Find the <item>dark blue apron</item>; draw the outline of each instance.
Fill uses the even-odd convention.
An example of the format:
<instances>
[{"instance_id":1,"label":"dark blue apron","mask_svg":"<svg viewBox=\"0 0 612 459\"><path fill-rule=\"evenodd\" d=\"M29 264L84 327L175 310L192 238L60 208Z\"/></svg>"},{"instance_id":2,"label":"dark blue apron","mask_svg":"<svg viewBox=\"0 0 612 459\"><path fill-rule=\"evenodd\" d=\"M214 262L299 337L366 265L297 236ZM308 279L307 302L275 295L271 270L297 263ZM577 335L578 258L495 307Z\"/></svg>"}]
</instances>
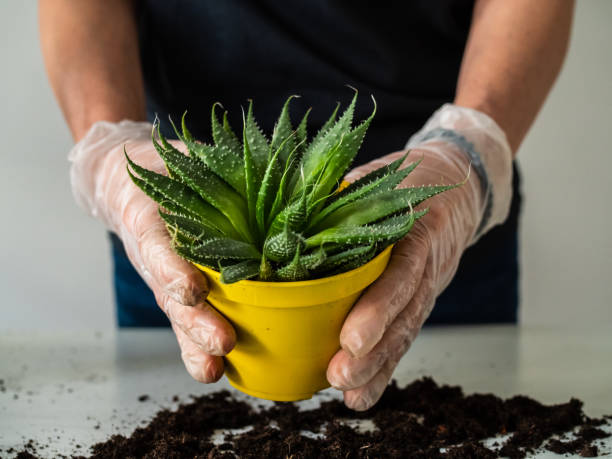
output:
<instances>
[{"instance_id":1,"label":"dark blue apron","mask_svg":"<svg viewBox=\"0 0 612 459\"><path fill-rule=\"evenodd\" d=\"M265 132L271 132L283 102L291 94L302 95L291 106L296 120L309 107L314 107L310 116L310 131L316 132L340 100L345 106L353 95L347 84L360 90L356 119L365 119L371 111L370 93L377 97L378 113L369 130L355 165L403 148L406 141L440 105L453 100L462 55L469 30L473 0L422 0L378 2L354 1L295 0L289 1L142 0L139 4L139 28L142 65L146 89L148 118L152 120L157 113L163 121L169 116L176 120L187 109L190 129L201 140L210 141L210 106L219 100L228 111L230 123L238 130L241 125L241 108L249 98L254 100L255 114ZM514 182L515 188L510 217L505 224L492 230L464 254L457 275L438 301L428 323L484 323L516 321L518 302L518 217L520 208L519 177L515 168ZM157 307L152 294L130 265L116 236L112 236L118 324L122 326L163 326L169 324ZM164 134L174 137L167 123L163 123Z\"/></svg>"}]
</instances>

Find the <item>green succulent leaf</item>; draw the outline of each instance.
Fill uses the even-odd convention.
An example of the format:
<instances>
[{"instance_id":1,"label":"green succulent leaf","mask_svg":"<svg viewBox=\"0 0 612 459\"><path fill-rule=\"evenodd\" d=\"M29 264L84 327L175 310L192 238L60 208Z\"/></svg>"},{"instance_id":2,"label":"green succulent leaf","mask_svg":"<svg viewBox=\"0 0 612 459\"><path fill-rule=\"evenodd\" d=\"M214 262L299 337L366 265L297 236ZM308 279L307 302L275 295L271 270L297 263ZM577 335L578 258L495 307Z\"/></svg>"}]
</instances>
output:
<instances>
[{"instance_id":1,"label":"green succulent leaf","mask_svg":"<svg viewBox=\"0 0 612 459\"><path fill-rule=\"evenodd\" d=\"M319 174L321 166L327 162L327 157L330 150L339 143L344 135L350 130L355 108L357 97L357 91L355 94L349 106L335 124L324 132L321 136L317 135L306 151L302 163L303 172L307 183L311 183Z\"/></svg>"},{"instance_id":2,"label":"green succulent leaf","mask_svg":"<svg viewBox=\"0 0 612 459\"><path fill-rule=\"evenodd\" d=\"M168 142L161 132L158 118L156 117L154 121L152 130L151 134L152 142L154 146L158 153L161 153L165 150L177 150L174 146ZM174 179L178 178L173 174L173 172L166 167L166 171L169 177ZM156 131L161 142L161 144L158 142L155 136Z\"/></svg>"},{"instance_id":3,"label":"green succulent leaf","mask_svg":"<svg viewBox=\"0 0 612 459\"><path fill-rule=\"evenodd\" d=\"M221 237L225 235L217 229L204 223L200 220L195 219L186 215L174 214L169 214L159 210L160 217L165 221L168 226L175 229L184 236L192 240L201 240Z\"/></svg>"},{"instance_id":4,"label":"green succulent leaf","mask_svg":"<svg viewBox=\"0 0 612 459\"><path fill-rule=\"evenodd\" d=\"M183 232L179 231L178 228L167 225L167 229L169 234L171 238L171 246L176 245L184 245L189 246L197 242L197 240L187 235Z\"/></svg>"},{"instance_id":5,"label":"green succulent leaf","mask_svg":"<svg viewBox=\"0 0 612 459\"><path fill-rule=\"evenodd\" d=\"M318 247L324 244L351 245L389 244L392 241L398 240L409 232L417 218L416 212L410 212L409 214L392 217L379 223L366 226L345 226L329 228L318 233L305 240L306 248Z\"/></svg>"},{"instance_id":6,"label":"green succulent leaf","mask_svg":"<svg viewBox=\"0 0 612 459\"><path fill-rule=\"evenodd\" d=\"M408 152L400 158L392 162L370 172L359 179L351 183L341 190L331 196L326 202L326 207L329 206L339 200L344 199L349 195L353 195L356 197L362 196L359 194L353 194L365 187L366 189L361 192L368 191L381 181L380 180L396 172L407 157L409 153ZM402 170L408 175L419 163L413 163Z\"/></svg>"},{"instance_id":7,"label":"green succulent leaf","mask_svg":"<svg viewBox=\"0 0 612 459\"><path fill-rule=\"evenodd\" d=\"M344 112L342 126L336 120L340 106L340 102L338 102L332 114L319 130L310 144L300 154L299 163L293 168L288 187L290 196L295 196L299 194L301 190L300 183L300 179L304 175L304 164L307 160L313 166L320 166L316 169L319 170L318 174L320 174L321 164L316 158L307 159L317 153L317 150L324 153L324 146L320 146L326 141L326 136L331 136L330 132L335 126L340 135L336 135L338 141L342 136L344 125L347 132L350 129L354 110L355 107L350 105L348 109ZM336 148L337 142L331 147ZM315 145L319 145L318 149L314 148ZM307 173L311 176L311 170ZM354 103L357 94L355 94ZM317 176L314 172L313 176Z\"/></svg>"},{"instance_id":8,"label":"green succulent leaf","mask_svg":"<svg viewBox=\"0 0 612 459\"><path fill-rule=\"evenodd\" d=\"M447 185L433 185L405 188L410 194L413 206L416 206L430 198L436 195L456 188L462 185L462 182L457 184Z\"/></svg>"},{"instance_id":9,"label":"green succulent leaf","mask_svg":"<svg viewBox=\"0 0 612 459\"><path fill-rule=\"evenodd\" d=\"M369 261L373 257L376 251L374 243L369 245L366 245L349 248L338 253L327 257L317 268L317 273L322 273L340 268L345 266L349 263L359 260L361 265L363 260Z\"/></svg>"},{"instance_id":10,"label":"green succulent leaf","mask_svg":"<svg viewBox=\"0 0 612 459\"><path fill-rule=\"evenodd\" d=\"M284 281L298 281L302 280L307 279L309 275L308 271L304 265L301 260L301 255L299 247L290 263L280 268L276 271L276 275L279 280Z\"/></svg>"},{"instance_id":11,"label":"green succulent leaf","mask_svg":"<svg viewBox=\"0 0 612 459\"><path fill-rule=\"evenodd\" d=\"M333 155L328 152L328 156L324 162L325 166L321 175L317 179L313 186L309 199L310 202L320 202L319 209L323 203L322 198L326 198L334 188L338 186L341 178L346 172L360 148L366 132L376 112L376 103L370 117L363 122L357 127L342 137L337 148L333 150Z\"/></svg>"},{"instance_id":12,"label":"green succulent leaf","mask_svg":"<svg viewBox=\"0 0 612 459\"><path fill-rule=\"evenodd\" d=\"M311 229L311 233L316 233L328 228L343 226L359 226L374 222L392 214L399 212L406 211L415 206L420 202L415 197L414 189L400 189L377 193L349 203L338 209L330 214Z\"/></svg>"},{"instance_id":13,"label":"green succulent leaf","mask_svg":"<svg viewBox=\"0 0 612 459\"><path fill-rule=\"evenodd\" d=\"M331 214L349 203L363 199L374 194L392 190L407 177L408 174L417 166L420 161L418 161L401 170L394 172L388 166L384 166L367 175L372 176L371 180L364 180L367 176L357 181L361 182L359 186L353 186L356 182L338 193L342 195L338 198L334 199L334 195L328 199L324 208L312 218L309 225L309 229L316 226ZM344 193L342 192L350 188L349 192ZM394 162L400 162L401 159ZM392 162L389 166L393 166Z\"/></svg>"},{"instance_id":14,"label":"green succulent leaf","mask_svg":"<svg viewBox=\"0 0 612 459\"><path fill-rule=\"evenodd\" d=\"M271 280L274 276L274 270L272 264L269 262L264 253L262 256L259 268L259 280L263 281L267 281Z\"/></svg>"},{"instance_id":15,"label":"green succulent leaf","mask_svg":"<svg viewBox=\"0 0 612 459\"><path fill-rule=\"evenodd\" d=\"M298 146L298 153L301 157L306 148L306 143L308 134L307 129L308 118L311 111L310 107L306 112L298 126L296 130L296 142Z\"/></svg>"},{"instance_id":16,"label":"green succulent leaf","mask_svg":"<svg viewBox=\"0 0 612 459\"><path fill-rule=\"evenodd\" d=\"M266 226L268 228L286 204L286 197L287 183L293 169L293 164L298 162L297 158L299 149L302 143L303 142L299 142L291 153L285 165L285 168L280 181L271 209L266 218Z\"/></svg>"},{"instance_id":17,"label":"green succulent leaf","mask_svg":"<svg viewBox=\"0 0 612 459\"><path fill-rule=\"evenodd\" d=\"M266 138L257 124L254 117L253 110L253 103L251 99L249 103L248 111L244 130L247 138L251 153L257 180L258 181L262 178L265 170L268 159L270 147Z\"/></svg>"},{"instance_id":18,"label":"green succulent leaf","mask_svg":"<svg viewBox=\"0 0 612 459\"><path fill-rule=\"evenodd\" d=\"M245 242L227 238L215 238L204 241L197 245L191 247L192 253L196 254L204 258L209 258L222 259L226 258L235 259L246 259L261 260L261 254L254 245Z\"/></svg>"},{"instance_id":19,"label":"green succulent leaf","mask_svg":"<svg viewBox=\"0 0 612 459\"><path fill-rule=\"evenodd\" d=\"M412 163L406 167L381 178L367 185L362 186L361 188L366 188L367 194L371 194L388 191L394 189L398 185L420 164L422 160L419 160ZM366 194L361 195L365 196Z\"/></svg>"},{"instance_id":20,"label":"green succulent leaf","mask_svg":"<svg viewBox=\"0 0 612 459\"><path fill-rule=\"evenodd\" d=\"M321 247L301 257L301 261L303 265L307 270L311 271L316 269L320 267L324 263L327 258L327 252Z\"/></svg>"},{"instance_id":21,"label":"green succulent leaf","mask_svg":"<svg viewBox=\"0 0 612 459\"><path fill-rule=\"evenodd\" d=\"M295 153L292 153L285 163L286 184L284 190L288 190L288 194L292 195L296 185L301 177L299 168L306 150L308 146L307 142L308 138L307 127L308 119L311 109L309 108L302 119L296 131L296 142L297 144ZM334 119L338 108L338 105L333 115Z\"/></svg>"},{"instance_id":22,"label":"green succulent leaf","mask_svg":"<svg viewBox=\"0 0 612 459\"><path fill-rule=\"evenodd\" d=\"M258 260L245 260L238 263L222 267L220 279L222 283L229 284L237 282L241 280L249 279L255 277L259 274L260 264Z\"/></svg>"},{"instance_id":23,"label":"green succulent leaf","mask_svg":"<svg viewBox=\"0 0 612 459\"><path fill-rule=\"evenodd\" d=\"M216 114L216 107L221 105L218 103L214 103L211 112L212 137L219 150L229 156L241 157L242 147L238 138L231 129L227 120L227 112L224 112L223 119L223 126L219 121Z\"/></svg>"},{"instance_id":24,"label":"green succulent leaf","mask_svg":"<svg viewBox=\"0 0 612 459\"><path fill-rule=\"evenodd\" d=\"M270 145L270 151L275 152L279 149L280 161L283 166L284 166L290 154L296 145L296 136L293 135L293 130L289 114L289 106L292 99L300 96L292 95L287 100L283 106L281 113L278 120L275 125Z\"/></svg>"},{"instance_id":25,"label":"green succulent leaf","mask_svg":"<svg viewBox=\"0 0 612 459\"><path fill-rule=\"evenodd\" d=\"M167 199L165 195L156 191L156 189L143 180L133 174L128 168L127 170L128 174L135 185L139 187L144 193L156 202L162 207L173 213L181 213L195 218L199 218L196 214L190 211L186 208L180 206L173 201Z\"/></svg>"},{"instance_id":26,"label":"green succulent leaf","mask_svg":"<svg viewBox=\"0 0 612 459\"><path fill-rule=\"evenodd\" d=\"M279 170L280 166L278 163L279 156L284 149L286 144L294 137L290 134L276 149L276 151L268 163L257 197L256 206L256 218L259 230L259 234L266 234L266 218L273 203L273 198L279 194L283 195L281 189L278 189L279 181Z\"/></svg>"},{"instance_id":27,"label":"green succulent leaf","mask_svg":"<svg viewBox=\"0 0 612 459\"><path fill-rule=\"evenodd\" d=\"M305 226L307 222L308 213L307 198L308 196L306 188L302 188L302 193L299 199L288 205L276 216L269 228L267 236L270 237L280 232L287 225L290 230L300 232Z\"/></svg>"},{"instance_id":28,"label":"green succulent leaf","mask_svg":"<svg viewBox=\"0 0 612 459\"><path fill-rule=\"evenodd\" d=\"M359 267L365 264L374 258L374 254L366 254L366 255L352 259L338 266L334 269L322 272L315 273L320 276L331 276L350 271Z\"/></svg>"},{"instance_id":29,"label":"green succulent leaf","mask_svg":"<svg viewBox=\"0 0 612 459\"><path fill-rule=\"evenodd\" d=\"M238 140L238 138L231 127L228 120L228 112L224 110L223 119L223 128L227 133L231 135L237 140ZM239 152L240 150L241 149L236 150Z\"/></svg>"},{"instance_id":30,"label":"green succulent leaf","mask_svg":"<svg viewBox=\"0 0 612 459\"><path fill-rule=\"evenodd\" d=\"M296 233L288 229L288 225L286 225L285 230L267 239L264 246L264 253L267 258L273 261L280 262L286 262L292 259L303 243L301 237Z\"/></svg>"},{"instance_id":31,"label":"green succulent leaf","mask_svg":"<svg viewBox=\"0 0 612 459\"><path fill-rule=\"evenodd\" d=\"M204 164L179 152L165 149L160 155L169 169L194 190L205 200L226 216L244 240L253 242L252 236L249 227L247 208L244 201L240 195L215 174Z\"/></svg>"},{"instance_id":32,"label":"green succulent leaf","mask_svg":"<svg viewBox=\"0 0 612 459\"><path fill-rule=\"evenodd\" d=\"M187 260L212 269L217 271L218 267L218 259L214 257L207 257L201 254L194 251L194 247L193 243L181 243L177 240L173 240L172 246L174 250L178 255Z\"/></svg>"},{"instance_id":33,"label":"green succulent leaf","mask_svg":"<svg viewBox=\"0 0 612 459\"><path fill-rule=\"evenodd\" d=\"M247 135L246 128L246 121L243 131L243 145L244 151L243 155L244 159L245 181L246 186L247 202L249 221L251 228L257 228L256 211L256 206L258 191L258 180L256 167Z\"/></svg>"},{"instance_id":34,"label":"green succulent leaf","mask_svg":"<svg viewBox=\"0 0 612 459\"><path fill-rule=\"evenodd\" d=\"M183 183L166 176L145 169L133 162L125 152L128 165L140 178L136 177L128 168L128 173L136 185L159 204L171 211L179 214L182 209L186 214L195 216L210 225L220 230L223 234L234 237L238 237L238 233L227 218L220 212L201 198L196 192Z\"/></svg>"},{"instance_id":35,"label":"green succulent leaf","mask_svg":"<svg viewBox=\"0 0 612 459\"><path fill-rule=\"evenodd\" d=\"M214 146L201 143L194 140L186 125L185 115L183 115L182 122L182 136L175 127L176 134L185 144L190 152L190 156L197 158L203 162L212 171L226 182L244 198L246 195L243 161L240 150L236 151L232 140L230 148L221 143ZM234 139L235 135L230 131L229 138ZM165 140L158 130L160 139Z\"/></svg>"}]
</instances>

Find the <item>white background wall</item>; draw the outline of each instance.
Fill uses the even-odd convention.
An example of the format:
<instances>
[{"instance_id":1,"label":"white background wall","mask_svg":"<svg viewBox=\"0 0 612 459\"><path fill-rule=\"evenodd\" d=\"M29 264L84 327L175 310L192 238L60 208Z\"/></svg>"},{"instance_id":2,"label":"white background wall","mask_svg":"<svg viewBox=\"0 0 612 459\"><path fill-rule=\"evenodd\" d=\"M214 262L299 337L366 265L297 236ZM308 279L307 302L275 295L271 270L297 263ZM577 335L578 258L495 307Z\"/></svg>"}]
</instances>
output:
<instances>
[{"instance_id":1,"label":"white background wall","mask_svg":"<svg viewBox=\"0 0 612 459\"><path fill-rule=\"evenodd\" d=\"M108 244L104 229L95 221L85 216L74 204L70 193L66 155L71 145L71 139L47 82L39 50L35 1L4 0L0 4L0 223L0 329L31 329L110 328L114 325ZM578 0L571 48L562 74L520 152L524 176L525 205L522 221L522 321L528 324L573 325L583 327L602 322L612 325L612 204L612 25L612 0Z\"/></svg>"}]
</instances>

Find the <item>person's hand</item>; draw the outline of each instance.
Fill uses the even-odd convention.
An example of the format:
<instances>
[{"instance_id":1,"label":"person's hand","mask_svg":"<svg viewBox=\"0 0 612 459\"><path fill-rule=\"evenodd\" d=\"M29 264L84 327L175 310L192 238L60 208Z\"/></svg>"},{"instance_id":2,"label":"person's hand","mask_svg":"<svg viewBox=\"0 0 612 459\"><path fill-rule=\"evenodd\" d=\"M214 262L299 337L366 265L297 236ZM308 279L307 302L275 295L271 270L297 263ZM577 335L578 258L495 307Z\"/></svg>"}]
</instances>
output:
<instances>
[{"instance_id":1,"label":"person's hand","mask_svg":"<svg viewBox=\"0 0 612 459\"><path fill-rule=\"evenodd\" d=\"M507 215L511 193L511 152L503 133L486 115L452 106L451 111L457 108L458 116L449 118L442 109L442 123L430 123L417 139L411 142L413 148L407 161L422 159L422 163L407 178L401 187L435 184L452 184L462 182L467 178L471 163L481 159L487 172L485 180L472 169L466 182L460 187L436 196L424 204L429 206L429 213L416 222L409 234L394 246L387 269L364 293L353 308L344 323L340 337L341 348L328 364L327 377L332 386L344 392L344 402L350 409L365 410L372 406L382 395L399 361L409 348L433 308L437 297L451 281L463 252L476 238L493 225L503 222ZM355 169L347 175L346 181L353 181L373 170L401 157L405 152L396 152ZM462 149L466 144L461 141L449 141L448 133L452 130L459 133L462 140L469 139L471 148L479 153L479 157L473 158ZM438 135L424 136L441 125L444 129ZM483 186L487 181L491 187ZM483 222L483 215L489 220Z\"/></svg>"},{"instance_id":2,"label":"person's hand","mask_svg":"<svg viewBox=\"0 0 612 459\"><path fill-rule=\"evenodd\" d=\"M72 189L78 203L120 237L130 261L153 292L160 308L165 312L171 323L181 349L181 355L187 370L194 379L206 383L214 382L222 376L224 368L222 356L228 353L235 345L236 335L230 324L205 300L208 290L206 278L197 268L174 253L170 245L170 239L164 223L159 216L157 204L133 184L126 170L124 146L129 155L136 163L156 172L166 173L163 162L152 146L151 137L152 124L124 121L120 123L99 122L94 124L87 134L70 152Z\"/></svg>"}]
</instances>

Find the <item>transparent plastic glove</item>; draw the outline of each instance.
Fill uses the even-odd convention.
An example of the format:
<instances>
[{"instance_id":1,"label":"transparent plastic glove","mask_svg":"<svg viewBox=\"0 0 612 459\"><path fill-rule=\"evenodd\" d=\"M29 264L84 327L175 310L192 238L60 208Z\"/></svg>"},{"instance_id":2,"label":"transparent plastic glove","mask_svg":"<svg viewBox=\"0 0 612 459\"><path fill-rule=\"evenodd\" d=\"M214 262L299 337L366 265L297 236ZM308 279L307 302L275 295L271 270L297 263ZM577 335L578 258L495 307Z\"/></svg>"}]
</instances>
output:
<instances>
[{"instance_id":1,"label":"transparent plastic glove","mask_svg":"<svg viewBox=\"0 0 612 459\"><path fill-rule=\"evenodd\" d=\"M72 190L76 200L89 214L99 219L122 240L127 254L132 264L154 293L157 303L169 318L181 349L181 355L188 371L194 379L203 382L214 382L223 375L223 361L221 356L229 352L235 344L235 332L229 323L205 301L208 291L207 279L195 267L175 254L170 245L170 239L164 224L158 214L158 205L133 184L126 170L124 148L135 162L150 170L165 174L165 166L151 144L151 123L124 121L119 123L97 122L92 126L85 137L74 146L69 155Z\"/></svg>"},{"instance_id":2,"label":"transparent plastic glove","mask_svg":"<svg viewBox=\"0 0 612 459\"><path fill-rule=\"evenodd\" d=\"M410 233L395 245L385 272L362 295L345 321L340 336L341 348L332 359L328 367L327 376L331 386L344 391L345 405L356 410L365 410L372 406L382 395L400 359L408 350L434 306L436 298L448 285L455 273L462 253L475 239L488 205L489 221L480 229L480 233L507 218L511 194L511 150L501 129L485 114L453 106L445 106L433 116L426 126L426 132L422 132L410 143L411 153L406 162L423 158L422 162L400 187L435 184L450 184L462 182L469 173L469 178L463 186L434 197L422 205L431 209L428 214L416 222ZM440 119L453 122L449 128L472 144L474 151L478 152L487 174L485 181L470 166L474 162L455 139L449 141L448 131L440 130L441 136L433 135L428 140L418 141L440 126ZM374 169L398 159L405 152L396 152L354 169L345 177L349 181L354 181ZM492 196L497 196L491 206L486 202Z\"/></svg>"}]
</instances>

